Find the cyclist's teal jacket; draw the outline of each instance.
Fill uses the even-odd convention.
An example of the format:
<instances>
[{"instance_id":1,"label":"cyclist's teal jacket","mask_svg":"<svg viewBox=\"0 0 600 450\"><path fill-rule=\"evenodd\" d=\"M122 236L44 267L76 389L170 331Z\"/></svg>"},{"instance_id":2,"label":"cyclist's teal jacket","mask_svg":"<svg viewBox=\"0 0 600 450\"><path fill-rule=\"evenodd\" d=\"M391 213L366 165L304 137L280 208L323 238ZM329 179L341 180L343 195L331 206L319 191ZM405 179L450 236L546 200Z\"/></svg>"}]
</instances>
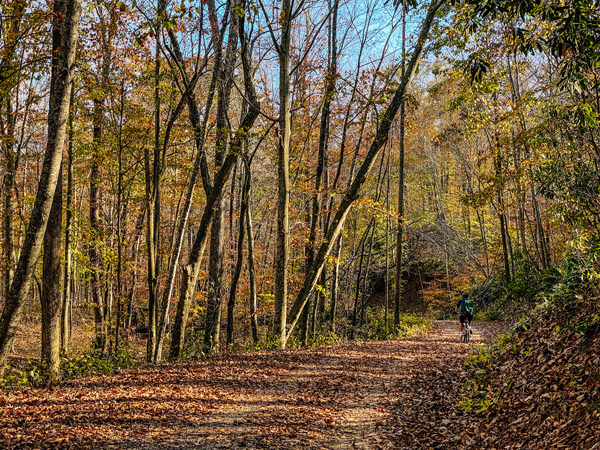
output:
<instances>
[{"instance_id":1,"label":"cyclist's teal jacket","mask_svg":"<svg viewBox=\"0 0 600 450\"><path fill-rule=\"evenodd\" d=\"M458 301L457 306L460 310L460 315L465 316L474 314L473 313L473 305L471 301L467 298L462 298Z\"/></svg>"}]
</instances>

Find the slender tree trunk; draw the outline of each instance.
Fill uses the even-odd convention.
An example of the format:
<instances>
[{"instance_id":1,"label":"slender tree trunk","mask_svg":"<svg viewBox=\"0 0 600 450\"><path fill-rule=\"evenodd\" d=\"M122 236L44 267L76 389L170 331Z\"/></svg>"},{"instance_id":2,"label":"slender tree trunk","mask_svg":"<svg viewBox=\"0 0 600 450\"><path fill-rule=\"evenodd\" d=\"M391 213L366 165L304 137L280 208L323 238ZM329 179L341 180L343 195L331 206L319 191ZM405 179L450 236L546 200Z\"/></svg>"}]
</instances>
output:
<instances>
[{"instance_id":1,"label":"slender tree trunk","mask_svg":"<svg viewBox=\"0 0 600 450\"><path fill-rule=\"evenodd\" d=\"M510 282L511 278L510 263L510 259L508 246L506 217L504 211L503 201L501 187L499 187L497 194L498 212L500 227L501 238L502 244L504 265L506 281ZM496 177L502 177L502 164L499 144L496 138L496 145L499 147L496 149L495 162L495 167Z\"/></svg>"},{"instance_id":2,"label":"slender tree trunk","mask_svg":"<svg viewBox=\"0 0 600 450\"><path fill-rule=\"evenodd\" d=\"M339 270L340 266L339 261L341 257L342 241L342 235L340 234L336 240L335 255L335 259L333 271L333 275L331 293L331 303L329 316L330 324L330 330L335 332L335 320L337 308L339 293L340 275Z\"/></svg>"},{"instance_id":3,"label":"slender tree trunk","mask_svg":"<svg viewBox=\"0 0 600 450\"><path fill-rule=\"evenodd\" d=\"M211 353L219 349L222 308L224 268L224 200L222 196L215 206L214 216L211 228L211 236L209 262L209 274L208 297L204 341L205 348ZM235 13L230 15L230 32L221 72L217 82L216 146L215 155L215 169L219 170L223 162L227 146L229 134L227 122L227 118L233 81L233 73L236 60L236 54L238 38L235 32L239 15Z\"/></svg>"},{"instance_id":4,"label":"slender tree trunk","mask_svg":"<svg viewBox=\"0 0 600 450\"><path fill-rule=\"evenodd\" d=\"M290 82L289 68L291 33L291 0L282 0L281 11L281 39L278 47L279 65L279 101L280 105L279 116L278 170L277 224L277 235L275 269L275 312L274 335L275 339L279 340L281 347L285 349L286 339L287 293L287 285L289 250L289 159L291 132L290 96L289 94Z\"/></svg>"},{"instance_id":5,"label":"slender tree trunk","mask_svg":"<svg viewBox=\"0 0 600 450\"><path fill-rule=\"evenodd\" d=\"M363 240L360 247L360 257L358 267L358 272L355 291L354 305L353 309L352 320L352 324L351 337L353 337L359 322L360 309L359 305L360 297L360 291L362 275L363 264L364 254L364 248L365 240ZM370 228L370 223L366 233L365 231L365 236L368 235Z\"/></svg>"},{"instance_id":6,"label":"slender tree trunk","mask_svg":"<svg viewBox=\"0 0 600 450\"><path fill-rule=\"evenodd\" d=\"M121 85L120 100L118 142L118 153L117 208L117 299L117 310L115 332L115 349L118 350L120 343L120 330L123 312L122 268L123 220L123 166L122 155L123 149L122 134L124 111L125 94L124 85Z\"/></svg>"},{"instance_id":7,"label":"slender tree trunk","mask_svg":"<svg viewBox=\"0 0 600 450\"><path fill-rule=\"evenodd\" d=\"M23 12L27 4L26 0L14 0L8 2L3 10L2 36L3 46L0 56L0 108L4 105L6 109L5 122L0 139L0 146L3 151L6 163L2 186L4 195L2 228L3 232L2 248L3 252L3 295L5 302L8 297L14 273L15 252L14 245L13 220L15 213L13 199L19 156L19 152L15 148L15 114L13 110L14 92L14 83L10 78L17 78L16 74L19 70L14 61L19 47L18 43L22 32L21 27L24 16Z\"/></svg>"},{"instance_id":8,"label":"slender tree trunk","mask_svg":"<svg viewBox=\"0 0 600 450\"><path fill-rule=\"evenodd\" d=\"M53 26L61 28L61 43L58 48L57 65L51 85L51 90L48 119L48 136L45 155L35 200L24 241L15 273L0 322L0 371L3 372L7 357L19 324L25 299L28 294L36 263L40 253L59 175L66 134L73 67L79 28L80 0L66 0L64 13L59 16Z\"/></svg>"},{"instance_id":9,"label":"slender tree trunk","mask_svg":"<svg viewBox=\"0 0 600 450\"><path fill-rule=\"evenodd\" d=\"M160 257L159 253L160 245L160 167L161 153L160 84L160 42L157 37L155 45L154 92L154 147L152 167L150 161L150 150L146 147L144 152L146 192L147 224L146 242L148 254L148 271L147 275L148 289L148 332L146 357L147 361L152 362L155 356L158 327L158 278Z\"/></svg>"},{"instance_id":10,"label":"slender tree trunk","mask_svg":"<svg viewBox=\"0 0 600 450\"><path fill-rule=\"evenodd\" d=\"M189 80L185 71L181 71L186 90L184 97L188 107L190 122L194 130L196 153L196 158L188 186L183 209L180 219L176 227L176 234L170 259L166 287L163 292L163 302L161 322L157 341L156 362L162 357L162 344L164 340L169 320L170 303L174 286L176 270L178 266L195 190L198 175L201 175L204 189L208 196L211 190L211 186L204 146L209 115L215 93L221 58L221 52L224 29L220 34L217 26L212 38L217 52L214 57L213 75L210 82L204 115L201 122L197 103L193 91L196 78ZM180 296L177 308L173 334L171 338L170 356L174 358L179 357L182 348L187 318L185 300ZM173 49L173 55L179 66L185 68L184 59L179 47L177 37L171 28L168 32ZM214 1L210 0L208 4L210 9L215 10ZM165 0L161 0L162 4L165 5Z\"/></svg>"},{"instance_id":11,"label":"slender tree trunk","mask_svg":"<svg viewBox=\"0 0 600 450\"><path fill-rule=\"evenodd\" d=\"M256 311L257 307L256 277L255 272L254 244L254 240L252 220L252 216L250 208L250 203L246 210L246 221L248 245L248 266L250 289L249 307L250 313L250 322L253 341L256 345L259 339L258 334L258 324ZM249 184L248 191L248 204L250 200L251 180L251 175L250 164L248 163L246 167L246 172Z\"/></svg>"},{"instance_id":12,"label":"slender tree trunk","mask_svg":"<svg viewBox=\"0 0 600 450\"><path fill-rule=\"evenodd\" d=\"M6 172L4 176L3 191L4 195L3 210L4 217L2 222L3 228L3 244L4 268L3 273L4 295L4 299L8 298L11 283L13 278L14 272L13 268L14 264L14 243L13 220L15 213L13 201L13 190L14 190L18 159L12 148L11 138L6 136L7 141L4 143L6 162Z\"/></svg>"},{"instance_id":13,"label":"slender tree trunk","mask_svg":"<svg viewBox=\"0 0 600 450\"><path fill-rule=\"evenodd\" d=\"M102 293L102 285L101 272L103 271L102 257L100 252L99 243L101 238L100 231L99 196L100 176L100 167L103 112L103 99L95 98L94 103L93 134L93 145L92 164L90 174L90 186L89 215L91 239L88 245L89 262L90 266L91 276L90 286L96 327L96 347L104 352L106 335L105 310L104 299Z\"/></svg>"},{"instance_id":14,"label":"slender tree trunk","mask_svg":"<svg viewBox=\"0 0 600 450\"><path fill-rule=\"evenodd\" d=\"M388 322L389 300L389 247L390 223L390 195L391 191L390 187L391 169L391 144L387 156L387 163L386 198L386 210L389 214L386 214L385 248L385 270L384 274L385 278L385 296L384 319L384 330L386 339L388 335Z\"/></svg>"},{"instance_id":15,"label":"slender tree trunk","mask_svg":"<svg viewBox=\"0 0 600 450\"><path fill-rule=\"evenodd\" d=\"M399 174L397 231L396 240L396 265L395 280L394 303L394 328L398 327L400 323L400 311L401 307L403 286L402 277L402 254L404 234L404 195L405 189L404 170L405 148L405 102L403 97L400 104L399 123L399 159L398 170ZM403 78L406 70L405 63L406 27L406 10L403 8L402 17L402 58L401 73Z\"/></svg>"},{"instance_id":16,"label":"slender tree trunk","mask_svg":"<svg viewBox=\"0 0 600 450\"><path fill-rule=\"evenodd\" d=\"M234 310L238 284L242 269L243 263L243 248L246 226L246 220L248 213L248 204L250 188L250 174L245 172L242 188L242 194L239 219L239 227L237 243L237 259L232 278L228 304L227 327L227 345L233 344L234 320ZM252 310L253 306L251 301L251 318L253 312ZM254 315L255 318L255 310Z\"/></svg>"},{"instance_id":17,"label":"slender tree trunk","mask_svg":"<svg viewBox=\"0 0 600 450\"><path fill-rule=\"evenodd\" d=\"M72 253L71 249L72 231L73 188L73 145L74 135L73 131L74 103L74 85L71 88L71 107L68 126L69 130L69 137L67 161L67 183L66 202L65 233L65 253L63 293L63 298L61 328L61 350L65 355L68 351L68 347L70 339L70 323L72 299Z\"/></svg>"}]
</instances>

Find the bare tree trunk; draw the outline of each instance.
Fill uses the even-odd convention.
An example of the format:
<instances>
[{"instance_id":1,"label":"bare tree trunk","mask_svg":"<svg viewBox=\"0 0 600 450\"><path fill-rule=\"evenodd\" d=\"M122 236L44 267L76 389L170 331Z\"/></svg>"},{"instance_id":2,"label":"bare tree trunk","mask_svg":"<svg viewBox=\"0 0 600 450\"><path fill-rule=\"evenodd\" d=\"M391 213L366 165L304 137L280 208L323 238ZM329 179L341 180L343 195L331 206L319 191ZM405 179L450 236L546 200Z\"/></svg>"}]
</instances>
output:
<instances>
[{"instance_id":1,"label":"bare tree trunk","mask_svg":"<svg viewBox=\"0 0 600 450\"><path fill-rule=\"evenodd\" d=\"M40 293L41 309L41 358L47 365L48 382L52 382L58 378L60 367L60 330L61 308L61 272L60 259L62 224L62 162L59 173L44 237L43 244L42 288ZM53 27L52 83L56 80L56 71L58 67L58 49L61 44L62 28ZM65 13L65 0L56 0L54 4L54 20L59 20L58 16ZM69 96L69 104L73 96Z\"/></svg>"},{"instance_id":2,"label":"bare tree trunk","mask_svg":"<svg viewBox=\"0 0 600 450\"><path fill-rule=\"evenodd\" d=\"M336 240L335 259L331 292L331 299L330 314L329 318L330 322L330 330L335 332L335 319L337 308L339 293L339 285L340 281L339 270L339 261L341 257L342 241L342 235L340 234Z\"/></svg>"},{"instance_id":3,"label":"bare tree trunk","mask_svg":"<svg viewBox=\"0 0 600 450\"><path fill-rule=\"evenodd\" d=\"M123 163L122 158L123 148L122 133L124 113L125 92L123 83L121 84L120 97L119 122L118 137L118 145L117 202L117 288L117 308L115 332L115 350L118 350L120 343L120 332L123 310L122 266L123 222L124 217L123 210Z\"/></svg>"},{"instance_id":4,"label":"bare tree trunk","mask_svg":"<svg viewBox=\"0 0 600 450\"><path fill-rule=\"evenodd\" d=\"M259 339L258 334L258 324L256 311L257 307L256 277L255 272L254 244L254 240L252 220L252 216L250 208L251 174L250 162L248 162L246 166L246 175L248 178L248 206L246 209L246 221L248 245L248 266L250 289L249 307L250 311L250 322L253 341L256 345Z\"/></svg>"},{"instance_id":5,"label":"bare tree trunk","mask_svg":"<svg viewBox=\"0 0 600 450\"><path fill-rule=\"evenodd\" d=\"M44 238L44 243L41 299L41 328L42 332L41 347L41 359L47 363L49 381L54 381L59 375L61 332L61 271L60 260L62 225L62 175L59 173L53 201ZM57 11L63 11L64 7L60 1L55 1L55 7Z\"/></svg>"},{"instance_id":6,"label":"bare tree trunk","mask_svg":"<svg viewBox=\"0 0 600 450\"><path fill-rule=\"evenodd\" d=\"M289 250L289 157L291 130L290 97L289 93L290 85L289 63L290 57L291 27L291 0L282 0L281 11L281 40L277 47L279 59L279 100L280 104L279 117L278 170L277 223L277 237L275 267L275 312L274 335L275 339L279 340L283 349L286 343L287 291L287 282Z\"/></svg>"},{"instance_id":7,"label":"bare tree trunk","mask_svg":"<svg viewBox=\"0 0 600 450\"><path fill-rule=\"evenodd\" d=\"M386 339L388 335L388 322L389 300L389 246L390 224L390 215L386 213L385 249L385 270L384 274L385 278L385 296L384 319L384 330ZM386 187L386 211L390 212L390 195L391 191L390 187L391 169L391 144L387 156L387 165L386 170L387 174Z\"/></svg>"},{"instance_id":8,"label":"bare tree trunk","mask_svg":"<svg viewBox=\"0 0 600 450\"><path fill-rule=\"evenodd\" d=\"M405 190L404 171L405 147L405 102L403 97L400 104L399 125L399 162L398 169L399 173L398 198L397 237L396 235L396 265L395 280L394 303L394 328L398 327L400 323L400 313L403 287L402 276L402 256L404 232L404 194ZM406 10L403 5L402 20L402 58L401 73L403 78L406 70L405 63L406 29Z\"/></svg>"},{"instance_id":9,"label":"bare tree trunk","mask_svg":"<svg viewBox=\"0 0 600 450\"><path fill-rule=\"evenodd\" d=\"M510 259L508 245L506 218L504 211L502 191L501 192L502 187L499 187L497 192L498 212L502 245L504 266L506 281L510 282L511 278L510 263ZM498 139L496 139L496 146L497 146L494 164L495 164L495 171L496 177L500 177L502 173L502 163Z\"/></svg>"},{"instance_id":10,"label":"bare tree trunk","mask_svg":"<svg viewBox=\"0 0 600 450\"><path fill-rule=\"evenodd\" d=\"M362 275L363 264L364 254L364 248L365 240L363 239L359 248L360 250L360 256L358 268L358 272L355 291L354 305L353 309L352 320L352 324L351 337L354 337L354 334L359 323L360 307L359 308L360 295L360 291ZM370 228L371 224L370 222L364 235L365 237L368 235Z\"/></svg>"},{"instance_id":11,"label":"bare tree trunk","mask_svg":"<svg viewBox=\"0 0 600 450\"><path fill-rule=\"evenodd\" d=\"M13 220L15 213L13 201L13 192L15 184L18 156L14 151L11 142L11 138L7 136L7 140L4 144L6 161L6 172L4 176L3 190L4 194L3 211L3 238L4 268L3 273L4 295L4 299L8 298L11 283L13 278L14 272L13 268L15 256L14 251L14 243ZM7 107L11 104L8 102Z\"/></svg>"},{"instance_id":12,"label":"bare tree trunk","mask_svg":"<svg viewBox=\"0 0 600 450\"><path fill-rule=\"evenodd\" d=\"M162 357L162 347L168 325L170 305L175 280L175 276L181 254L185 232L191 208L198 175L201 175L205 192L209 195L211 187L204 146L209 115L215 93L221 58L221 52L224 29L220 34L217 26L213 34L213 41L216 51L214 58L213 72L209 89L203 118L201 122L197 103L193 91L197 77L189 80L185 71L184 59L179 47L177 37L171 28L168 32L172 46L172 56L182 69L181 73L186 91L183 95L188 107L190 121L194 131L196 152L197 153L189 183L181 216L176 228L176 233L173 245L173 249L169 259L169 266L166 287L163 292L163 300L161 320L157 342L157 350L155 354L155 362L159 362ZM170 356L174 358L180 355L188 315L181 295L177 307L176 317L171 342ZM214 1L207 2L214 13ZM160 1L164 8L165 0Z\"/></svg>"},{"instance_id":13,"label":"bare tree trunk","mask_svg":"<svg viewBox=\"0 0 600 450\"><path fill-rule=\"evenodd\" d=\"M220 343L220 336L224 270L223 266L224 252L224 200L222 196L215 206L214 216L211 229L211 235L209 265L208 297L204 341L205 348L210 352L217 351ZM237 38L235 31L239 17L237 13L230 14L230 32L221 72L217 82L216 146L215 155L215 169L219 170L224 159L228 140L228 120L227 115L229 107L231 91L233 84L233 73L236 60Z\"/></svg>"},{"instance_id":14,"label":"bare tree trunk","mask_svg":"<svg viewBox=\"0 0 600 450\"><path fill-rule=\"evenodd\" d=\"M314 258L317 229L321 199L321 184L325 167L326 154L329 140L329 127L330 107L335 90L337 66L337 48L335 39L337 20L337 12L339 0L335 0L333 7L333 18L331 28L329 32L329 63L328 65L325 91L323 95L323 105L321 109L321 116L318 149L318 155L315 182L315 189L312 198L312 207L311 222L309 236L306 267L310 267Z\"/></svg>"},{"instance_id":15,"label":"bare tree trunk","mask_svg":"<svg viewBox=\"0 0 600 450\"><path fill-rule=\"evenodd\" d=\"M67 162L67 181L66 204L65 233L65 255L64 272L62 316L61 323L61 351L66 355L70 339L70 323L72 299L72 291L71 287L72 281L72 253L71 249L72 231L73 188L73 143L74 135L73 131L74 85L71 88L71 98L70 102L71 106L69 118L69 138Z\"/></svg>"},{"instance_id":16,"label":"bare tree trunk","mask_svg":"<svg viewBox=\"0 0 600 450\"><path fill-rule=\"evenodd\" d=\"M79 28L80 0L65 0L65 13L60 15L53 26L61 28L61 43L58 48L57 64L50 97L48 120L48 139L35 201L14 277L0 322L0 372L3 372L7 357L20 320L24 302L29 290L36 263L40 253L59 175L66 133L73 67Z\"/></svg>"},{"instance_id":17,"label":"bare tree trunk","mask_svg":"<svg viewBox=\"0 0 600 450\"><path fill-rule=\"evenodd\" d=\"M231 142L229 151L220 170L216 175L214 182L207 200L201 220L187 264L184 268L180 295L173 332L170 352L171 358L179 358L182 350L189 311L191 305L200 266L206 243L208 233L213 217L215 204L219 201L226 183L237 159L243 148L243 142L249 130L253 125L259 113L259 105L253 84L250 55L248 45L246 41L244 26L244 21L238 21L240 40L242 49L241 53L244 76L244 82L245 92L248 103L248 110Z\"/></svg>"},{"instance_id":18,"label":"bare tree trunk","mask_svg":"<svg viewBox=\"0 0 600 450\"><path fill-rule=\"evenodd\" d=\"M147 229L146 242L148 253L148 270L147 274L148 290L148 333L146 355L147 361L152 362L155 356L158 327L158 277L160 257L159 251L160 243L160 162L161 158L160 125L160 43L157 32L155 55L154 85L154 153L151 167L150 160L150 150L145 148L144 155L147 219Z\"/></svg>"},{"instance_id":19,"label":"bare tree trunk","mask_svg":"<svg viewBox=\"0 0 600 450\"><path fill-rule=\"evenodd\" d=\"M93 135L93 144L92 165L90 175L90 198L89 202L90 206L89 214L91 238L88 247L89 260L91 275L90 285L96 328L96 347L104 352L106 336L105 309L102 291L102 282L100 274L103 270L102 257L100 251L98 242L101 238L100 233L99 196L100 172L100 162L101 154L100 150L102 135L103 105L103 100L95 97L94 102Z\"/></svg>"},{"instance_id":20,"label":"bare tree trunk","mask_svg":"<svg viewBox=\"0 0 600 450\"><path fill-rule=\"evenodd\" d=\"M250 174L246 170L244 177L242 188L242 194L239 221L239 227L237 245L237 259L232 278L228 304L227 327L227 345L233 344L234 320L234 310L238 284L242 269L243 263L243 248L246 226L246 219L248 215L248 205L250 189ZM256 318L255 307L251 301L250 305L251 311L251 325L253 324L252 317ZM254 329L253 331L253 339L254 337Z\"/></svg>"},{"instance_id":21,"label":"bare tree trunk","mask_svg":"<svg viewBox=\"0 0 600 450\"><path fill-rule=\"evenodd\" d=\"M5 172L3 178L2 189L4 194L3 209L4 216L2 222L3 236L2 249L4 254L3 269L3 295L5 302L9 295L10 286L14 273L15 252L14 245L13 218L15 214L13 199L19 157L19 153L15 146L15 115L13 109L13 89L15 84L10 78L18 78L14 75L19 69L15 67L15 56L19 47L18 43L21 36L21 26L24 16L23 12L27 4L26 0L15 0L8 3L3 10L3 21L2 28L4 35L2 36L4 45L0 57L0 108L5 105L6 111L5 124L0 135L0 142L6 162Z\"/></svg>"}]
</instances>

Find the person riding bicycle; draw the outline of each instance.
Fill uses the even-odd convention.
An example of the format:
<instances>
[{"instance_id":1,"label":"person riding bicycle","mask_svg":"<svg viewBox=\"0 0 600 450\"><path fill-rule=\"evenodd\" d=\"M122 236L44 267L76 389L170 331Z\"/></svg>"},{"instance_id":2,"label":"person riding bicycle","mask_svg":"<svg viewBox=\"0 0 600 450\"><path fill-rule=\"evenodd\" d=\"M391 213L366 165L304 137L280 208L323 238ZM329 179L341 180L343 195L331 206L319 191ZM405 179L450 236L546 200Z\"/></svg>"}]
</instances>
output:
<instances>
[{"instance_id":1,"label":"person riding bicycle","mask_svg":"<svg viewBox=\"0 0 600 450\"><path fill-rule=\"evenodd\" d=\"M470 328L473 317L473 303L469 300L467 292L463 292L461 298L458 302L456 307L455 312L460 312L459 321L459 337L462 338L463 334L463 324L466 320Z\"/></svg>"}]
</instances>

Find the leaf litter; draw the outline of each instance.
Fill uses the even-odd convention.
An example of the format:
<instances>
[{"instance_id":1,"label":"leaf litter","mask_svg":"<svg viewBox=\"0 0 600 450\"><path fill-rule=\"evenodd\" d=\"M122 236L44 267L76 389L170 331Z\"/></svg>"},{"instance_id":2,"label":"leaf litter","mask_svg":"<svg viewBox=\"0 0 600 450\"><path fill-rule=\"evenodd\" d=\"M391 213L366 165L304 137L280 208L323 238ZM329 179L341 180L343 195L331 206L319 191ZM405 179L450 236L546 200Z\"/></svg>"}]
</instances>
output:
<instances>
[{"instance_id":1,"label":"leaf litter","mask_svg":"<svg viewBox=\"0 0 600 450\"><path fill-rule=\"evenodd\" d=\"M489 434L494 430L485 428L489 418L467 413L459 405L468 371L463 362L481 343L497 335L497 328L479 323L472 344L458 343L457 322L438 321L429 334L396 341L357 343L312 349L226 354L198 361L172 363L129 370L110 376L99 376L70 382L50 388L32 388L2 392L0 399L0 448L126 448L169 449L188 448L351 449L454 448L460 440L472 446L476 440L477 427ZM530 399L513 407L525 412Z\"/></svg>"}]
</instances>

